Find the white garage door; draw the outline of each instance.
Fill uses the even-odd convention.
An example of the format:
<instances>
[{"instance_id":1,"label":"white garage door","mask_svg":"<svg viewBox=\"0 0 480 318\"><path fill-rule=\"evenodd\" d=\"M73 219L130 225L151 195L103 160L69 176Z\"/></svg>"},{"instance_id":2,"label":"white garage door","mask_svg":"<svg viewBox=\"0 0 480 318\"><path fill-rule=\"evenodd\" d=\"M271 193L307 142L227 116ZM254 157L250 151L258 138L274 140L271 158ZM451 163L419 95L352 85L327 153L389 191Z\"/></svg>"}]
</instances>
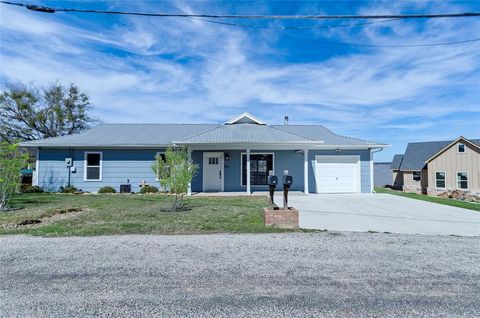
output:
<instances>
[{"instance_id":1,"label":"white garage door","mask_svg":"<svg viewBox=\"0 0 480 318\"><path fill-rule=\"evenodd\" d=\"M315 158L315 176L317 193L347 193L360 192L360 156L325 156L317 155Z\"/></svg>"}]
</instances>

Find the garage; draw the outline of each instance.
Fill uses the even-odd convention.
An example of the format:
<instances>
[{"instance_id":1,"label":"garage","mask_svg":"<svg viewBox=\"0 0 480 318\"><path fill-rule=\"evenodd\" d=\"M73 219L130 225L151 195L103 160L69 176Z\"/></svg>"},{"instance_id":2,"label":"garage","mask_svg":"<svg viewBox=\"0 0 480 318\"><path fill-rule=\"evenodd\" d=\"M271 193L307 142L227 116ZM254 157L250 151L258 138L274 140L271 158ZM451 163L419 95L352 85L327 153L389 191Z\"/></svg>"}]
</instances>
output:
<instances>
[{"instance_id":1,"label":"garage","mask_svg":"<svg viewBox=\"0 0 480 318\"><path fill-rule=\"evenodd\" d=\"M317 193L351 193L360 192L360 156L345 156L317 155L314 162L316 187Z\"/></svg>"}]
</instances>

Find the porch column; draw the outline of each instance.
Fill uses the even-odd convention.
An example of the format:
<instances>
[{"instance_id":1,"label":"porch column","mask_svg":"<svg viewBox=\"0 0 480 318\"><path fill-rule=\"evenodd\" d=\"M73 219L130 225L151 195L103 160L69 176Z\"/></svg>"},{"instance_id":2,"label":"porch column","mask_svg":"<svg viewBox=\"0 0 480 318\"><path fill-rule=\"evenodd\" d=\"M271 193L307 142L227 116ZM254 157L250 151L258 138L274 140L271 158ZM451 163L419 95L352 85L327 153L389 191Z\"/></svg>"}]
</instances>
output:
<instances>
[{"instance_id":1,"label":"porch column","mask_svg":"<svg viewBox=\"0 0 480 318\"><path fill-rule=\"evenodd\" d=\"M307 196L309 193L309 179L308 158L308 154L309 150L308 149L304 149L304 192Z\"/></svg>"},{"instance_id":2,"label":"porch column","mask_svg":"<svg viewBox=\"0 0 480 318\"><path fill-rule=\"evenodd\" d=\"M191 148L187 148L188 158L189 163L191 163L192 159L192 152ZM189 182L188 187L187 194L189 197L192 193L191 188L191 182Z\"/></svg>"},{"instance_id":3,"label":"porch column","mask_svg":"<svg viewBox=\"0 0 480 318\"><path fill-rule=\"evenodd\" d=\"M251 190L250 181L251 183L250 176L250 149L246 149L246 186L246 190L247 194L251 194Z\"/></svg>"}]
</instances>

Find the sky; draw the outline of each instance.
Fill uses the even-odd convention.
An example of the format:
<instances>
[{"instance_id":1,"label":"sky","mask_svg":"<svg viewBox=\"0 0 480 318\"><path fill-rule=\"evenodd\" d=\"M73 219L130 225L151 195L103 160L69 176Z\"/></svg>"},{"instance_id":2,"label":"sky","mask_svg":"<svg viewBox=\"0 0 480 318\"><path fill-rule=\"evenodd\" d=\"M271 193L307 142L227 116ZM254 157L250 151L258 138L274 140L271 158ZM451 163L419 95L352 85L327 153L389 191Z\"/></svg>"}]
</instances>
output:
<instances>
[{"instance_id":1,"label":"sky","mask_svg":"<svg viewBox=\"0 0 480 318\"><path fill-rule=\"evenodd\" d=\"M47 14L0 4L0 87L18 81L38 85L59 82L66 85L74 83L90 96L93 116L107 123L221 123L243 112L249 112L270 124L281 124L286 114L291 124L321 124L339 134L393 145L375 154L375 161L390 161L395 153L403 153L408 142L436 140L452 140L462 135L468 138L480 138L480 42L446 46L422 47L365 47L345 44L380 45L403 45L451 42L480 38L480 18L398 20L364 24L372 21L291 21L223 20L244 25L236 26L216 24L198 19L141 17L72 13ZM391 14L480 12L480 1L353 1L278 1L272 2L250 1L25 1L29 3L68 8L204 14L284 14ZM303 27L283 31L278 27Z\"/></svg>"}]
</instances>

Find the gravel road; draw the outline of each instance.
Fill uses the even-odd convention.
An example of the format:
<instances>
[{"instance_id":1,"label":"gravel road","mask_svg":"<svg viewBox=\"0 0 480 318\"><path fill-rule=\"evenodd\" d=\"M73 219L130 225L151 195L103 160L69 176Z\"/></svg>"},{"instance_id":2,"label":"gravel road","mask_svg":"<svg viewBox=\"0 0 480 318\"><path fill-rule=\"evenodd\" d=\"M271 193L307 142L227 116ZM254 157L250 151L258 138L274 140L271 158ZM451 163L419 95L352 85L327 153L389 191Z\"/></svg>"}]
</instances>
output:
<instances>
[{"instance_id":1,"label":"gravel road","mask_svg":"<svg viewBox=\"0 0 480 318\"><path fill-rule=\"evenodd\" d=\"M328 233L284 234L159 236L152 235L126 236L47 238L16 236L0 236L0 317L480 317L480 237L427 236L368 233Z\"/></svg>"}]
</instances>

